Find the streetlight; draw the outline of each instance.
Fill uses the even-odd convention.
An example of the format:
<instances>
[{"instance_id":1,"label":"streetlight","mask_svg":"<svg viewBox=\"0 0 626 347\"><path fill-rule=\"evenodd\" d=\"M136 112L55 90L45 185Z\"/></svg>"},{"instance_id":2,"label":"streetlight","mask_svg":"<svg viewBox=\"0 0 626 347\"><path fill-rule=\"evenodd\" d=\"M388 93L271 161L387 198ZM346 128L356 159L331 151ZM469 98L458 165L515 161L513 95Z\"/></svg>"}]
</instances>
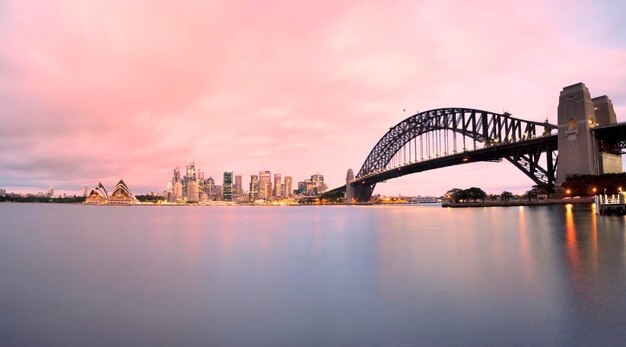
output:
<instances>
[{"instance_id":1,"label":"streetlight","mask_svg":"<svg viewBox=\"0 0 626 347\"><path fill-rule=\"evenodd\" d=\"M571 190L569 189L567 189L566 192L567 195L570 195L571 194Z\"/></svg>"}]
</instances>

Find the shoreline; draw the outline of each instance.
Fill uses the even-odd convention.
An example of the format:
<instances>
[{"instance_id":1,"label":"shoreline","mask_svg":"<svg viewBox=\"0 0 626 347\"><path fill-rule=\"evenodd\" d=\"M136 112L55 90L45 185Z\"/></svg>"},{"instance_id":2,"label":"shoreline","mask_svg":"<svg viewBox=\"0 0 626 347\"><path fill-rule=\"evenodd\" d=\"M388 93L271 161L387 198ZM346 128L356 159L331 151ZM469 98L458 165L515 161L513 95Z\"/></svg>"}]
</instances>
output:
<instances>
[{"instance_id":1,"label":"shoreline","mask_svg":"<svg viewBox=\"0 0 626 347\"><path fill-rule=\"evenodd\" d=\"M537 200L527 201L529 200L501 201L468 202L461 203L449 202L443 202L441 207L460 208L483 207L503 207L526 206L539 206L556 205L579 204L581 205L594 203L594 197L584 197L586 198L572 199L559 199Z\"/></svg>"}]
</instances>

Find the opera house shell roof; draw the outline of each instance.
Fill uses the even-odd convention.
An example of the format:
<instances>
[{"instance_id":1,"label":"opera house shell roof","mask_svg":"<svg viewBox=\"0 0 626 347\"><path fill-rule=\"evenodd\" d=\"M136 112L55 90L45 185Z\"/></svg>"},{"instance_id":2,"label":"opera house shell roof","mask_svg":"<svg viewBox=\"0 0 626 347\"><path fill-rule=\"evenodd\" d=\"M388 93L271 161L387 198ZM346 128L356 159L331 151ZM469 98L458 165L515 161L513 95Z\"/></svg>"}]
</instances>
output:
<instances>
[{"instance_id":1,"label":"opera house shell roof","mask_svg":"<svg viewBox=\"0 0 626 347\"><path fill-rule=\"evenodd\" d=\"M103 204L124 205L128 205L135 204L137 201L128 188L124 181L121 178L110 196L108 194L105 187L100 182L97 187L93 189L85 201L86 204Z\"/></svg>"},{"instance_id":2,"label":"opera house shell roof","mask_svg":"<svg viewBox=\"0 0 626 347\"><path fill-rule=\"evenodd\" d=\"M128 188L122 179L120 179L115 188L113 192L109 198L109 204L132 204L136 202L135 198L130 192Z\"/></svg>"},{"instance_id":3,"label":"opera house shell roof","mask_svg":"<svg viewBox=\"0 0 626 347\"><path fill-rule=\"evenodd\" d=\"M86 198L85 203L90 204L103 204L107 203L108 199L108 195L106 189L102 184L100 181L98 185L96 188L92 189L88 197Z\"/></svg>"}]
</instances>

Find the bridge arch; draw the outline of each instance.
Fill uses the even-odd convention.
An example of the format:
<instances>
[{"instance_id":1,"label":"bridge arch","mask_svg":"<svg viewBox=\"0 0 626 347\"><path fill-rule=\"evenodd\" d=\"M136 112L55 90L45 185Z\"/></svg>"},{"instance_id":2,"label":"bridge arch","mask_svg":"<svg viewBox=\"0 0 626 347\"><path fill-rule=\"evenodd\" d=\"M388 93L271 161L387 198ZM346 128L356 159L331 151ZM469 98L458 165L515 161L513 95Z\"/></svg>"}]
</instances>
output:
<instances>
[{"instance_id":1,"label":"bridge arch","mask_svg":"<svg viewBox=\"0 0 626 347\"><path fill-rule=\"evenodd\" d=\"M463 155L463 153L471 154L478 151L493 148L491 155L478 157L482 160L507 159L526 174L537 184L553 185L556 171L556 145L551 144L556 141L556 136L550 133L558 126L545 122L529 121L513 117L508 113L500 114L481 110L465 108L440 108L414 114L392 127L378 142L369 153L352 184L355 198L360 201L369 200L376 183L386 179L401 176L412 172L389 174L392 170L419 166L418 162L434 161L439 158ZM546 168L540 165L541 154L546 154ZM432 168L456 165L452 162ZM405 160L408 144L409 160ZM543 138L551 141L535 141ZM404 160L400 158L404 149ZM417 169L413 172L422 171Z\"/></svg>"}]
</instances>

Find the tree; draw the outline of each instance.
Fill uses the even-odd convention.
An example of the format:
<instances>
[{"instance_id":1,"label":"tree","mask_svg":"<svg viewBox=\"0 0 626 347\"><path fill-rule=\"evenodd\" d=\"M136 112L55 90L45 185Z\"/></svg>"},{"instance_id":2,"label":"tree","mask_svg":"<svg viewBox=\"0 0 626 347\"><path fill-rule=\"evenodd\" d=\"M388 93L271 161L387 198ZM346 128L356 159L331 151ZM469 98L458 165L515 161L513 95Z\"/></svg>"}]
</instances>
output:
<instances>
[{"instance_id":1,"label":"tree","mask_svg":"<svg viewBox=\"0 0 626 347\"><path fill-rule=\"evenodd\" d=\"M487 196L487 194L481 189L477 187L472 187L464 191L466 194L466 198L469 199L476 201L477 200L481 200L484 202Z\"/></svg>"},{"instance_id":2,"label":"tree","mask_svg":"<svg viewBox=\"0 0 626 347\"><path fill-rule=\"evenodd\" d=\"M464 191L461 189L457 188L453 188L451 189L445 193L445 197L454 201L455 202L460 202L458 201L463 199L462 195L460 194Z\"/></svg>"},{"instance_id":3,"label":"tree","mask_svg":"<svg viewBox=\"0 0 626 347\"><path fill-rule=\"evenodd\" d=\"M507 191L503 191L500 195L501 199L504 201L508 201L512 199L514 195L511 192Z\"/></svg>"}]
</instances>

